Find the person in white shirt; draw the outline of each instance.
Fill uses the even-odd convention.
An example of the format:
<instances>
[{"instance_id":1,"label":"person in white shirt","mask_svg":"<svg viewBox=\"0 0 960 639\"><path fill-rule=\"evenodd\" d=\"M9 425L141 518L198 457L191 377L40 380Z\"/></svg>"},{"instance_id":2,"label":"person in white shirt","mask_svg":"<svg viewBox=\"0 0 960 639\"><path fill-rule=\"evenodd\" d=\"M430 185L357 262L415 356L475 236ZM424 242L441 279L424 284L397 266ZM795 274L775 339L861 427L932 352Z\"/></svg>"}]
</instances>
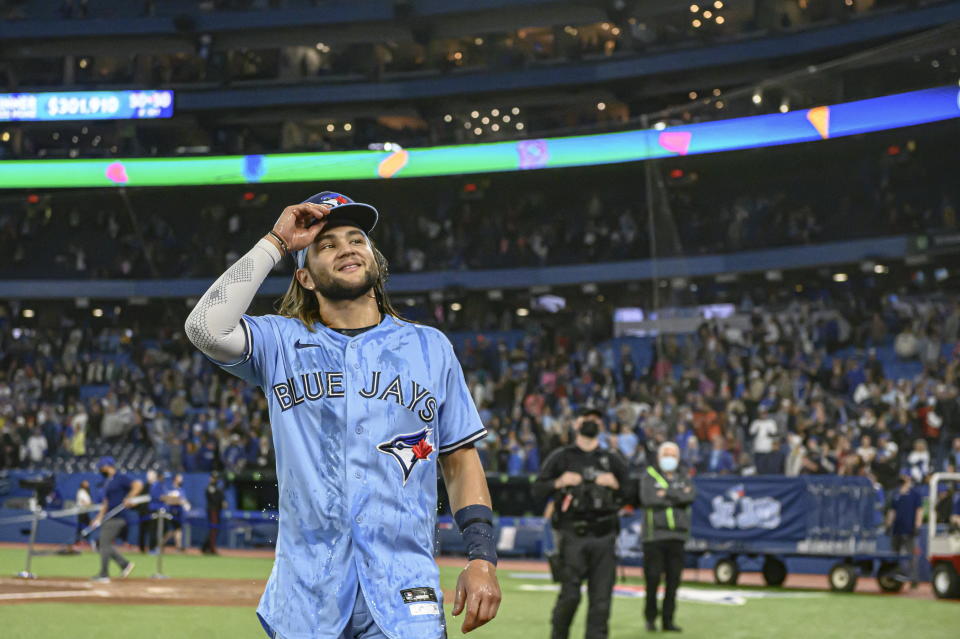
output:
<instances>
[{"instance_id":1,"label":"person in white shirt","mask_svg":"<svg viewBox=\"0 0 960 639\"><path fill-rule=\"evenodd\" d=\"M89 490L89 481L83 480L77 490L75 498L75 506L79 508L85 508L92 505L92 499ZM89 512L82 512L77 514L77 522L75 538L73 546L81 542L81 531L85 529L90 523L90 516Z\"/></svg>"},{"instance_id":2,"label":"person in white shirt","mask_svg":"<svg viewBox=\"0 0 960 639\"><path fill-rule=\"evenodd\" d=\"M758 416L751 424L749 428L749 433L753 438L753 449L754 455L770 453L773 449L773 442L778 433L778 426L775 420L769 416L768 410L766 406L760 405L758 411Z\"/></svg>"},{"instance_id":3,"label":"person in white shirt","mask_svg":"<svg viewBox=\"0 0 960 639\"><path fill-rule=\"evenodd\" d=\"M39 429L35 429L27 440L26 446L28 457L31 463L38 463L42 462L48 449L48 444L46 439Z\"/></svg>"}]
</instances>

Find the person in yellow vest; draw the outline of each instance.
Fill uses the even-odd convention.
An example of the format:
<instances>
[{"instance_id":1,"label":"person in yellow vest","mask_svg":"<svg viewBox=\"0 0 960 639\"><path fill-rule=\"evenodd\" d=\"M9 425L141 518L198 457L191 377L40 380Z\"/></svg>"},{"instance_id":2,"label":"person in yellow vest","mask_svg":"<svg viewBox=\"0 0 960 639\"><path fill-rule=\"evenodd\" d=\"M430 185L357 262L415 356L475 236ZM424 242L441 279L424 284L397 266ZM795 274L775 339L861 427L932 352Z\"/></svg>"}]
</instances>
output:
<instances>
[{"instance_id":1,"label":"person in yellow vest","mask_svg":"<svg viewBox=\"0 0 960 639\"><path fill-rule=\"evenodd\" d=\"M665 580L665 591L662 610L662 630L680 632L680 628L675 624L676 596L684 564L684 545L689 535L691 519L690 508L695 496L695 488L686 470L679 468L680 450L674 442L665 442L659 446L656 466L648 466L640 481L640 499L643 510L643 558L646 587L645 615L647 631L657 631L656 622L658 616L657 593L661 580Z\"/></svg>"}]
</instances>

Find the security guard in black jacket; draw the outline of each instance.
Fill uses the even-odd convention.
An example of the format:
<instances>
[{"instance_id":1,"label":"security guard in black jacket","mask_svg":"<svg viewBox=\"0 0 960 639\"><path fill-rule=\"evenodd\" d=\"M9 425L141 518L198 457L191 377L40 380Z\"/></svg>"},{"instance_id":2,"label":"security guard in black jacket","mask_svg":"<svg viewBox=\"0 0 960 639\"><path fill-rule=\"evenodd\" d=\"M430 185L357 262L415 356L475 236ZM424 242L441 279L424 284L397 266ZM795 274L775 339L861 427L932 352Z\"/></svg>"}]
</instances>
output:
<instances>
[{"instance_id":1,"label":"security guard in black jacket","mask_svg":"<svg viewBox=\"0 0 960 639\"><path fill-rule=\"evenodd\" d=\"M643 529L644 574L646 581L645 617L647 630L656 631L657 607L657 592L661 579L665 577L665 592L662 611L662 630L667 631L681 631L674 623L677 590L681 578L684 562L684 544L689 535L691 518L689 510L695 496L695 487L686 472L679 469L679 448L674 442L664 442L658 449L657 466L648 466L640 481L640 501L644 510Z\"/></svg>"},{"instance_id":2,"label":"security guard in black jacket","mask_svg":"<svg viewBox=\"0 0 960 639\"><path fill-rule=\"evenodd\" d=\"M618 509L631 498L625 492L629 484L627 463L617 451L599 449L598 437L603 419L599 411L590 410L582 413L575 423L576 439L574 444L555 450L544 462L533 490L539 497L551 496L555 502L552 524L556 531L558 553L555 557L557 578L561 583L561 590L552 615L552 639L567 639L570 625L580 601L580 586L586 578L589 601L586 628L586 639L606 639L616 567L615 542L619 528Z\"/></svg>"}]
</instances>

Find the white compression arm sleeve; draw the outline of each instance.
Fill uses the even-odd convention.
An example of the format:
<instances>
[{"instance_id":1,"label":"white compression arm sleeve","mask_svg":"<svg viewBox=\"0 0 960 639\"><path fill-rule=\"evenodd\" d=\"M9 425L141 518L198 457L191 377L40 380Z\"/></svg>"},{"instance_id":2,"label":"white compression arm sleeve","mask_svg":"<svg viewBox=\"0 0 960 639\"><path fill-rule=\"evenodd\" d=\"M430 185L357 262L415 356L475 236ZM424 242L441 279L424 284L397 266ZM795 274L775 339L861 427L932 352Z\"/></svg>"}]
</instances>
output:
<instances>
[{"instance_id":1,"label":"white compression arm sleeve","mask_svg":"<svg viewBox=\"0 0 960 639\"><path fill-rule=\"evenodd\" d=\"M246 356L247 343L244 330L240 325L241 315L246 311L255 295L272 268L283 258L277 246L262 238L252 249L235 263L207 290L190 313L185 323L185 329L188 339L202 352L215 361L228 364L238 362Z\"/></svg>"}]
</instances>

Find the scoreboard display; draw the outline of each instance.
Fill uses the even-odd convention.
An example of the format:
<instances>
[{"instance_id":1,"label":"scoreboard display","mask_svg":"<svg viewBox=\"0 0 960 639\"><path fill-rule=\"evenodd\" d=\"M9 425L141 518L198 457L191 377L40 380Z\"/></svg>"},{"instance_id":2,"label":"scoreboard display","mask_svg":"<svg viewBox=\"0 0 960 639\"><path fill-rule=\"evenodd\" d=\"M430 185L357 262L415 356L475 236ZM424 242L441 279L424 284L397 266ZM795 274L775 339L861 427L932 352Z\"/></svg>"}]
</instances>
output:
<instances>
[{"instance_id":1,"label":"scoreboard display","mask_svg":"<svg viewBox=\"0 0 960 639\"><path fill-rule=\"evenodd\" d=\"M15 93L0 94L0 121L59 121L170 118L173 114L174 91L164 90L122 91Z\"/></svg>"}]
</instances>

